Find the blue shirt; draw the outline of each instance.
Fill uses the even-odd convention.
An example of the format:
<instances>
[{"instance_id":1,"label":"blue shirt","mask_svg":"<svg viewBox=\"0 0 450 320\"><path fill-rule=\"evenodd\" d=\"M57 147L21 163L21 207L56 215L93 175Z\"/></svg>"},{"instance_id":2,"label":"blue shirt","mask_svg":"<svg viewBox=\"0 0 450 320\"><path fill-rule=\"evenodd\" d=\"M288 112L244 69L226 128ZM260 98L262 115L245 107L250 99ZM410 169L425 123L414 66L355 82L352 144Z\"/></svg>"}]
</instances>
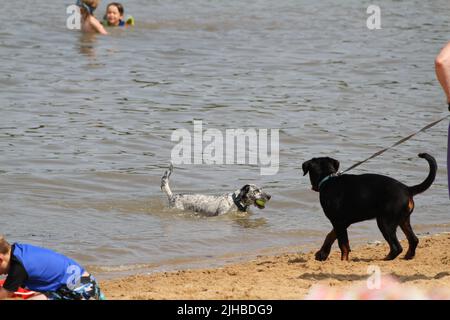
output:
<instances>
[{"instance_id":1,"label":"blue shirt","mask_svg":"<svg viewBox=\"0 0 450 320\"><path fill-rule=\"evenodd\" d=\"M48 249L38 247L33 245L14 243L13 248L12 255L22 264L28 276L22 285L31 290L41 292L55 291L65 285L69 288L71 285L76 286L85 270L75 261L63 255Z\"/></svg>"}]
</instances>

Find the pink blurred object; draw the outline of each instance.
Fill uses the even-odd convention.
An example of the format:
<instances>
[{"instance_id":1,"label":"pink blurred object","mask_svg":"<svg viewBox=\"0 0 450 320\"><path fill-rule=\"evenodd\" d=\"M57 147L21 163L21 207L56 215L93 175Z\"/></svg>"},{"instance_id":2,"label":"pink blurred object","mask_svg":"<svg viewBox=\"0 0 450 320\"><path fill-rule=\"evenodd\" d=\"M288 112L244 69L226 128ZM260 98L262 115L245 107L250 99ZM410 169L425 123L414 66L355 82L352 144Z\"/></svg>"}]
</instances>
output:
<instances>
[{"instance_id":1,"label":"pink blurred object","mask_svg":"<svg viewBox=\"0 0 450 320\"><path fill-rule=\"evenodd\" d=\"M370 289L366 282L358 282L358 284L348 287L332 287L322 284L314 285L310 290L308 294L305 298L307 300L450 300L450 288L438 288L422 289L409 285L401 285L401 283L392 277L388 276L383 276L381 279L379 288Z\"/></svg>"}]
</instances>

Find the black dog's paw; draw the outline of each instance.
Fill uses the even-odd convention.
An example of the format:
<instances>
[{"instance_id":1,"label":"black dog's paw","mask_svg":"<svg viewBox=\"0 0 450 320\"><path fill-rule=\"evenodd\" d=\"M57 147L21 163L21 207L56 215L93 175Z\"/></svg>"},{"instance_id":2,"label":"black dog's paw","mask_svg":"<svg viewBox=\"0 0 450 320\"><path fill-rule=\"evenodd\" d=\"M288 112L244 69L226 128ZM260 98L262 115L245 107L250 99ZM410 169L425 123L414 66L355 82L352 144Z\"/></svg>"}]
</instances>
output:
<instances>
[{"instance_id":1,"label":"black dog's paw","mask_svg":"<svg viewBox=\"0 0 450 320\"><path fill-rule=\"evenodd\" d=\"M406 260L410 260L414 258L415 254L407 253L404 258Z\"/></svg>"},{"instance_id":2,"label":"black dog's paw","mask_svg":"<svg viewBox=\"0 0 450 320\"><path fill-rule=\"evenodd\" d=\"M325 261L328 257L329 253L321 251L320 249L319 251L315 253L315 260L320 261Z\"/></svg>"},{"instance_id":3,"label":"black dog's paw","mask_svg":"<svg viewBox=\"0 0 450 320\"><path fill-rule=\"evenodd\" d=\"M391 254L391 253L387 255L383 260L386 261L391 261L395 259L398 255L399 254Z\"/></svg>"},{"instance_id":4,"label":"black dog's paw","mask_svg":"<svg viewBox=\"0 0 450 320\"><path fill-rule=\"evenodd\" d=\"M389 261L393 260L399 255L400 255L403 250L400 246L396 251L392 251L392 249L384 259L385 261Z\"/></svg>"}]
</instances>

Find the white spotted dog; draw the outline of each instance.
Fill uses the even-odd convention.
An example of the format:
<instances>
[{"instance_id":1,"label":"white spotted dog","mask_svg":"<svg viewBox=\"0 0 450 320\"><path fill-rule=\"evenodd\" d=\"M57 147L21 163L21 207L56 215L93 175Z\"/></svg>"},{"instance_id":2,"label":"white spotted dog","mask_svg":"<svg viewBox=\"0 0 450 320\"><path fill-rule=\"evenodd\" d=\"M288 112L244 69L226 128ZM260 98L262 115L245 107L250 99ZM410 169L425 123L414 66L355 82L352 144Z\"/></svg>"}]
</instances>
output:
<instances>
[{"instance_id":1,"label":"white spotted dog","mask_svg":"<svg viewBox=\"0 0 450 320\"><path fill-rule=\"evenodd\" d=\"M272 197L253 184L248 184L237 190L232 193L217 196L213 195L193 194L173 194L169 186L169 178L173 170L173 166L171 163L169 169L165 172L161 180L161 190L167 194L170 207L176 208L182 210L189 210L208 216L215 216L225 214L231 212L246 212L249 206L253 205L260 209L266 208L265 207L266 202Z\"/></svg>"}]
</instances>

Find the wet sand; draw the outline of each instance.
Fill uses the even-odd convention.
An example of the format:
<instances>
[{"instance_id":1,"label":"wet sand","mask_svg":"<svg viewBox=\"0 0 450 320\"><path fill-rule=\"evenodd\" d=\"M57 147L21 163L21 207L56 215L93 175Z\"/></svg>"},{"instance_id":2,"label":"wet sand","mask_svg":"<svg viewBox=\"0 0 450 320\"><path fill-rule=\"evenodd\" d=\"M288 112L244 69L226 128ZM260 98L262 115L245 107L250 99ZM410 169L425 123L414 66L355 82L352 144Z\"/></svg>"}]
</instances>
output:
<instances>
[{"instance_id":1,"label":"wet sand","mask_svg":"<svg viewBox=\"0 0 450 320\"><path fill-rule=\"evenodd\" d=\"M404 249L403 253L394 261L382 261L388 250L388 245L384 242L352 247L349 262L340 261L340 253L335 244L328 260L324 262L314 261L314 252L293 254L284 254L276 256L258 256L255 260L208 269L183 270L145 275L138 275L117 279L101 281L101 287L108 299L258 299L305 299L313 286L322 285L322 290L337 290L367 283L369 266L378 266L383 276L391 276L401 283L400 287L409 288L400 292L404 292L414 288L429 293L434 291L445 292L444 297L450 298L450 239L450 233L421 237L414 260L403 260L407 247L406 241L401 241Z\"/></svg>"}]
</instances>

